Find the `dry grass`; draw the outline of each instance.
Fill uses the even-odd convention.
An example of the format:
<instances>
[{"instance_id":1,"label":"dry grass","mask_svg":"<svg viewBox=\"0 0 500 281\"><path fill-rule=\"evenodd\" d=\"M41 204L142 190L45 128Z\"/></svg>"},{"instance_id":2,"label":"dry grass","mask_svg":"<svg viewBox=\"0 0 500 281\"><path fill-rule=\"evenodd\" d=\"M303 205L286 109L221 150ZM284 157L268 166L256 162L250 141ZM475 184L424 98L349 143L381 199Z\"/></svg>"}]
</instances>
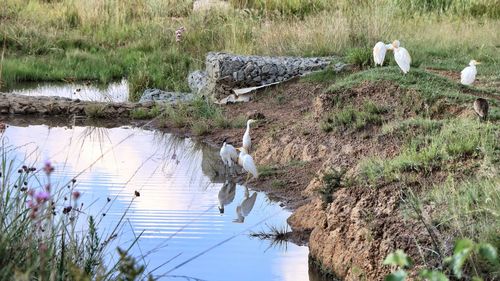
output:
<instances>
[{"instance_id":1,"label":"dry grass","mask_svg":"<svg viewBox=\"0 0 500 281\"><path fill-rule=\"evenodd\" d=\"M128 0L120 1L76 0L42 1L5 0L0 13L0 33L4 35L7 48L3 69L3 78L7 85L20 81L61 80L68 78L97 80L104 82L123 77L129 77L133 98L146 87L157 87L170 90L183 91L188 90L185 78L190 70L203 67L204 57L207 51L225 51L244 54L322 56L335 54L344 55L353 47L369 48L378 40L390 41L397 38L410 50L413 58L425 67L460 70L473 58L486 62L480 67L480 75L485 75L487 80L498 80L496 72L500 65L497 45L500 40L500 21L496 18L481 16L471 18L469 10L482 5L495 16L495 5L485 0L470 1L475 5L445 7L448 11L443 14L440 1L431 1L436 10L426 8L415 9L416 13L406 14L396 5L397 0L360 0L355 2L326 0L316 1L276 1L272 0L232 1L232 5L244 9L231 9L223 12L193 13L191 1ZM180 44L175 42L175 30L182 25L187 29Z\"/></svg>"}]
</instances>

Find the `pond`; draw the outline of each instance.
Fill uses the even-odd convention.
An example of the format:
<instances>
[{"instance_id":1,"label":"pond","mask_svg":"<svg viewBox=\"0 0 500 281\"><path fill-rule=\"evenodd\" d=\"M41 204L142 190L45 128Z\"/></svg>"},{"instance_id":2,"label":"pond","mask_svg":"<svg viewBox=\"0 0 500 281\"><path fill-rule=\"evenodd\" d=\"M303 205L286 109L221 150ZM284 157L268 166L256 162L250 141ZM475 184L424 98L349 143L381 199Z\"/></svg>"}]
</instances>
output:
<instances>
[{"instance_id":1,"label":"pond","mask_svg":"<svg viewBox=\"0 0 500 281\"><path fill-rule=\"evenodd\" d=\"M108 234L120 219L126 209L125 222L113 246L127 247L142 232L139 242L131 249L135 257L145 256L140 260L164 280L271 280L318 280L308 268L308 248L290 243L274 246L268 241L251 237L249 233L268 230L269 226L284 228L290 212L280 207L278 203L270 201L264 193L254 192L239 184L233 185L223 177L223 169L220 165L218 151L204 145L166 133L138 128L124 127L108 128L87 126L59 125L55 126L22 124L11 121L3 136L4 145L18 147L15 152L18 163L41 163L49 158L56 168L51 181L63 185L74 177L77 179L76 187L82 194L84 213L98 217L99 231ZM219 210L219 192L221 188L234 191L234 199L227 201L222 214ZM256 200L243 218L237 215L236 208ZM109 264L117 259L114 252L106 256ZM140 193L140 197L134 197L135 190Z\"/></svg>"},{"instance_id":2,"label":"pond","mask_svg":"<svg viewBox=\"0 0 500 281\"><path fill-rule=\"evenodd\" d=\"M35 82L29 83L21 83L9 89L9 93L32 96L56 96L68 98L77 99L88 101L113 102L123 102L128 101L129 93L128 81L124 79L123 80L103 85L104 84L84 83L79 82L77 83L39 83Z\"/></svg>"}]
</instances>

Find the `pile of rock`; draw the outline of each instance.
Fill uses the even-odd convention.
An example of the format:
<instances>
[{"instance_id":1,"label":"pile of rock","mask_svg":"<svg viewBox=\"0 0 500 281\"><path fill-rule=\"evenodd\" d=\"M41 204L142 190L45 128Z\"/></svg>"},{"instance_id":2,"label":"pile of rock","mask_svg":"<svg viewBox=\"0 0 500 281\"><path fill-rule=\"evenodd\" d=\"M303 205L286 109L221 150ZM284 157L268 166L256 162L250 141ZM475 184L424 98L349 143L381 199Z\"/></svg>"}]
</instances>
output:
<instances>
[{"instance_id":1,"label":"pile of rock","mask_svg":"<svg viewBox=\"0 0 500 281\"><path fill-rule=\"evenodd\" d=\"M166 92L159 90L147 89L140 101L158 101L162 100L168 103L176 103L178 100L183 101L187 101L198 95L210 96L216 100L220 100L231 95L237 95L233 99L238 100L238 94L233 90L242 88L261 87L279 83L316 71L324 69L332 64L337 59L334 57L311 57L307 58L295 57L243 56L220 52L211 52L207 54L205 63L206 67L205 71L198 70L189 74L188 79L188 83L192 94ZM339 63L334 66L338 72L346 65Z\"/></svg>"}]
</instances>

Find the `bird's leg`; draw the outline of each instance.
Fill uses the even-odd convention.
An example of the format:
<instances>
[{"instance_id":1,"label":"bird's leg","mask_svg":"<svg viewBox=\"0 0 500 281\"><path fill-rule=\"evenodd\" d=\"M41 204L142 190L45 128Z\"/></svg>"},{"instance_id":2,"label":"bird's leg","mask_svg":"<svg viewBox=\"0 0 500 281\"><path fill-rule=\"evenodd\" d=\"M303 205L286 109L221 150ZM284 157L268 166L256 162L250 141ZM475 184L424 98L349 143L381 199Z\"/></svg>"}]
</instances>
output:
<instances>
[{"instance_id":1,"label":"bird's leg","mask_svg":"<svg viewBox=\"0 0 500 281\"><path fill-rule=\"evenodd\" d=\"M249 179L250 175L250 173L247 173L246 181L245 182L245 187Z\"/></svg>"}]
</instances>

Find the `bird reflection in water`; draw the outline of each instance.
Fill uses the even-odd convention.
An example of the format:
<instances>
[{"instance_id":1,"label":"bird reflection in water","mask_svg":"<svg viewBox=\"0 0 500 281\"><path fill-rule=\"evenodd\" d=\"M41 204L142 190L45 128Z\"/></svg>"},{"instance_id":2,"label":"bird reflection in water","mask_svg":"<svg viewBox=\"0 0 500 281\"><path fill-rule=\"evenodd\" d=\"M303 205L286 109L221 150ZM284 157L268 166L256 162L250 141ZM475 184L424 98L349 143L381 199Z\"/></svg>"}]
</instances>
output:
<instances>
[{"instance_id":1,"label":"bird reflection in water","mask_svg":"<svg viewBox=\"0 0 500 281\"><path fill-rule=\"evenodd\" d=\"M236 211L237 215L237 219L233 220L233 222L238 223L244 223L245 217L247 217L251 211L255 203L257 195L255 191L250 197L248 188L245 185L245 190L244 197L241 203L237 206Z\"/></svg>"},{"instance_id":2,"label":"bird reflection in water","mask_svg":"<svg viewBox=\"0 0 500 281\"><path fill-rule=\"evenodd\" d=\"M218 207L220 214L224 214L224 206L227 205L231 204L234 200L236 192L236 183L232 178L228 178L218 193L218 197L219 205Z\"/></svg>"}]
</instances>

